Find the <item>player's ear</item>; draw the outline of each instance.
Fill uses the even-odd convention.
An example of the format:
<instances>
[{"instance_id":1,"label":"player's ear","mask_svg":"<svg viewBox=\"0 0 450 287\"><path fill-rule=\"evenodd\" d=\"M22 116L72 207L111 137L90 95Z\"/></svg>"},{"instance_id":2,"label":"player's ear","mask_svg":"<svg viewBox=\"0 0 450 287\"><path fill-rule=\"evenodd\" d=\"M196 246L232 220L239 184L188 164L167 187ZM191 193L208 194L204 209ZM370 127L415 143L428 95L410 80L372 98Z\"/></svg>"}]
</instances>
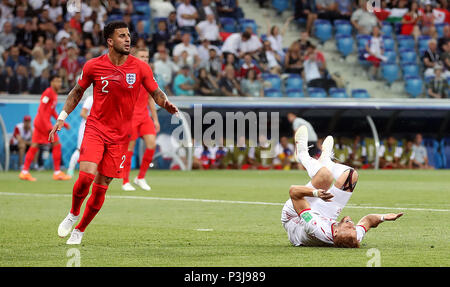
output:
<instances>
[{"instance_id":1,"label":"player's ear","mask_svg":"<svg viewBox=\"0 0 450 287\"><path fill-rule=\"evenodd\" d=\"M108 44L112 46L113 44L113 42L112 38L108 38L107 40L107 44Z\"/></svg>"}]
</instances>

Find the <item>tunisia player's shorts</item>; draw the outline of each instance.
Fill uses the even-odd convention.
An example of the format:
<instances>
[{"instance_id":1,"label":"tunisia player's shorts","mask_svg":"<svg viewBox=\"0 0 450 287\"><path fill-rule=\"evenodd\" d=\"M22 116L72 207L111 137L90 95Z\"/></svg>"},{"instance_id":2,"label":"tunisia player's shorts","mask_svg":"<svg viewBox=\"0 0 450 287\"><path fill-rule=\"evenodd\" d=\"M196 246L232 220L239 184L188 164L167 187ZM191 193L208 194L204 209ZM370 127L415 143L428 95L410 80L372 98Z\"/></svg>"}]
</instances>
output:
<instances>
[{"instance_id":1,"label":"tunisia player's shorts","mask_svg":"<svg viewBox=\"0 0 450 287\"><path fill-rule=\"evenodd\" d=\"M110 144L105 142L101 134L93 128L86 126L83 140L81 145L79 162L85 161L97 163L98 167L98 172L102 175L113 178L123 178L125 172L123 172L126 159L126 155L128 147L128 144Z\"/></svg>"},{"instance_id":2,"label":"tunisia player's shorts","mask_svg":"<svg viewBox=\"0 0 450 287\"><path fill-rule=\"evenodd\" d=\"M140 121L134 122L133 120L132 127L132 133L131 140L135 141L136 140L140 137L144 136L145 135L156 135L156 132L153 120L149 117L145 119Z\"/></svg>"},{"instance_id":3,"label":"tunisia player's shorts","mask_svg":"<svg viewBox=\"0 0 450 287\"><path fill-rule=\"evenodd\" d=\"M51 130L46 131L48 130L42 131L44 130L40 130L35 126L34 125L34 130L32 136L32 141L33 143L44 144L48 144L50 143L48 139L49 139L49 134ZM55 133L54 136L54 142L59 141L59 137L57 133Z\"/></svg>"}]
</instances>

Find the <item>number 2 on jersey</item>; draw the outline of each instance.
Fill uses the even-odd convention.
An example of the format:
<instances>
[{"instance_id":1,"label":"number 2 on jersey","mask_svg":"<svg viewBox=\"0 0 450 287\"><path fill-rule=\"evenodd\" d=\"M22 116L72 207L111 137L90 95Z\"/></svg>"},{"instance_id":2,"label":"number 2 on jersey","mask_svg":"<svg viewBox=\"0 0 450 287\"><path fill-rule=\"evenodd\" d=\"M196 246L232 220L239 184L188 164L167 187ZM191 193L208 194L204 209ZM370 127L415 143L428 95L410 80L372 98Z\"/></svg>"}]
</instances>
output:
<instances>
[{"instance_id":1,"label":"number 2 on jersey","mask_svg":"<svg viewBox=\"0 0 450 287\"><path fill-rule=\"evenodd\" d=\"M122 168L124 168L124 166L123 166L126 159L126 155L123 155L122 157L122 161L119 167Z\"/></svg>"},{"instance_id":2,"label":"number 2 on jersey","mask_svg":"<svg viewBox=\"0 0 450 287\"><path fill-rule=\"evenodd\" d=\"M104 86L102 88L102 92L107 93L109 92L105 89L108 85L110 83L106 80L103 80L102 82L102 86L104 83Z\"/></svg>"}]
</instances>

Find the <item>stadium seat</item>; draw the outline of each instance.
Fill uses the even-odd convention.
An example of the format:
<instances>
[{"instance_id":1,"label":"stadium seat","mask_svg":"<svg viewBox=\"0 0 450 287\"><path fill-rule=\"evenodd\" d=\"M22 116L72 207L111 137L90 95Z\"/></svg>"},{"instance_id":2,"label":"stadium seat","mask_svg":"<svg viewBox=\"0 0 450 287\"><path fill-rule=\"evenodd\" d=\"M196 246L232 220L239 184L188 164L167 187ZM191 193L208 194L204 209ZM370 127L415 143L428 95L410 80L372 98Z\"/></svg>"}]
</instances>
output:
<instances>
[{"instance_id":1,"label":"stadium seat","mask_svg":"<svg viewBox=\"0 0 450 287\"><path fill-rule=\"evenodd\" d=\"M289 75L286 79L286 83L285 85L286 89L302 89L303 87L303 80L301 76L297 74L289 74Z\"/></svg>"},{"instance_id":2,"label":"stadium seat","mask_svg":"<svg viewBox=\"0 0 450 287\"><path fill-rule=\"evenodd\" d=\"M145 20L149 21L150 18L144 15L133 14L135 15L131 15L131 20L134 26L136 27L137 23L140 21L147 21Z\"/></svg>"},{"instance_id":3,"label":"stadium seat","mask_svg":"<svg viewBox=\"0 0 450 287\"><path fill-rule=\"evenodd\" d=\"M400 62L401 64L410 63L416 63L417 61L417 55L416 51L410 48L405 48L407 49L400 49L399 52L400 58Z\"/></svg>"},{"instance_id":4,"label":"stadium seat","mask_svg":"<svg viewBox=\"0 0 450 287\"><path fill-rule=\"evenodd\" d=\"M312 98L326 98L327 96L327 94L325 90L321 88L308 88L308 96Z\"/></svg>"},{"instance_id":5,"label":"stadium seat","mask_svg":"<svg viewBox=\"0 0 450 287\"><path fill-rule=\"evenodd\" d=\"M297 88L288 88L290 89L286 89L286 96L292 98L300 98L304 97L303 89Z\"/></svg>"},{"instance_id":6,"label":"stadium seat","mask_svg":"<svg viewBox=\"0 0 450 287\"><path fill-rule=\"evenodd\" d=\"M423 83L421 78L419 77L409 76L405 78L405 90L411 97L415 98L422 94L423 87Z\"/></svg>"},{"instance_id":7,"label":"stadium seat","mask_svg":"<svg viewBox=\"0 0 450 287\"><path fill-rule=\"evenodd\" d=\"M410 49L415 47L415 41L413 36L409 35L398 35L397 37L397 41L399 50L405 48L410 48Z\"/></svg>"},{"instance_id":8,"label":"stadium seat","mask_svg":"<svg viewBox=\"0 0 450 287\"><path fill-rule=\"evenodd\" d=\"M366 91L368 90L362 89L354 89L351 94L353 98L370 98L370 96L368 92Z\"/></svg>"},{"instance_id":9,"label":"stadium seat","mask_svg":"<svg viewBox=\"0 0 450 287\"><path fill-rule=\"evenodd\" d=\"M439 141L439 153L442 159L442 163L441 168L445 168L450 167L450 166L447 165L447 154L445 152L445 139L441 139L441 141Z\"/></svg>"},{"instance_id":10,"label":"stadium seat","mask_svg":"<svg viewBox=\"0 0 450 287\"><path fill-rule=\"evenodd\" d=\"M368 42L371 36L363 34L360 34L356 36L356 38L358 49L364 48L365 50L365 46Z\"/></svg>"},{"instance_id":11,"label":"stadium seat","mask_svg":"<svg viewBox=\"0 0 450 287\"><path fill-rule=\"evenodd\" d=\"M149 3L147 2L134 1L133 4L135 12L136 13L140 15L144 15L150 17L151 15L151 11Z\"/></svg>"},{"instance_id":12,"label":"stadium seat","mask_svg":"<svg viewBox=\"0 0 450 287\"><path fill-rule=\"evenodd\" d=\"M414 76L412 77L418 77L419 75L419 67L417 64L413 63L403 63L402 66L403 78Z\"/></svg>"},{"instance_id":13,"label":"stadium seat","mask_svg":"<svg viewBox=\"0 0 450 287\"><path fill-rule=\"evenodd\" d=\"M123 19L123 15L119 14L112 14L108 16L107 23L114 21L118 21Z\"/></svg>"},{"instance_id":14,"label":"stadium seat","mask_svg":"<svg viewBox=\"0 0 450 287\"><path fill-rule=\"evenodd\" d=\"M323 43L332 38L332 26L330 22L331 21L323 20L316 20L314 23L314 35L319 39L321 43Z\"/></svg>"},{"instance_id":15,"label":"stadium seat","mask_svg":"<svg viewBox=\"0 0 450 287\"><path fill-rule=\"evenodd\" d=\"M393 28L391 24L387 22L383 22L383 24L381 30L383 36L390 36L390 37L392 36Z\"/></svg>"},{"instance_id":16,"label":"stadium seat","mask_svg":"<svg viewBox=\"0 0 450 287\"><path fill-rule=\"evenodd\" d=\"M441 150L446 160L445 163L445 168L450 168L450 138L448 137L441 139Z\"/></svg>"},{"instance_id":17,"label":"stadium seat","mask_svg":"<svg viewBox=\"0 0 450 287\"><path fill-rule=\"evenodd\" d=\"M344 35L340 35L342 36L336 36L336 43L338 51L341 53L344 58L346 57L353 52L353 44L354 42L352 36Z\"/></svg>"},{"instance_id":18,"label":"stadium seat","mask_svg":"<svg viewBox=\"0 0 450 287\"><path fill-rule=\"evenodd\" d=\"M334 23L335 31L335 35L338 36L351 36L352 34L352 27L351 23L347 20L335 20Z\"/></svg>"},{"instance_id":19,"label":"stadium seat","mask_svg":"<svg viewBox=\"0 0 450 287\"><path fill-rule=\"evenodd\" d=\"M383 41L384 49L387 50L394 50L395 48L395 43L394 39L390 36L383 36L382 39L383 37Z\"/></svg>"},{"instance_id":20,"label":"stadium seat","mask_svg":"<svg viewBox=\"0 0 450 287\"><path fill-rule=\"evenodd\" d=\"M391 84L399 78L399 67L394 63L384 63L386 64L382 64L382 77L387 81L389 85Z\"/></svg>"},{"instance_id":21,"label":"stadium seat","mask_svg":"<svg viewBox=\"0 0 450 287\"><path fill-rule=\"evenodd\" d=\"M428 49L428 43L431 38L430 36L424 35L420 35L418 39L418 47L419 51L426 51L424 50Z\"/></svg>"},{"instance_id":22,"label":"stadium seat","mask_svg":"<svg viewBox=\"0 0 450 287\"><path fill-rule=\"evenodd\" d=\"M442 38L444 33L443 32L445 26L449 24L443 23L437 23L439 24L435 24L435 26L438 36L438 38Z\"/></svg>"},{"instance_id":23,"label":"stadium seat","mask_svg":"<svg viewBox=\"0 0 450 287\"><path fill-rule=\"evenodd\" d=\"M383 55L387 58L387 63L396 63L397 61L397 55L395 51L391 49L387 49L385 50Z\"/></svg>"},{"instance_id":24,"label":"stadium seat","mask_svg":"<svg viewBox=\"0 0 450 287\"><path fill-rule=\"evenodd\" d=\"M345 89L341 88L331 88L329 92L330 96L330 97L335 98L348 98L348 96Z\"/></svg>"},{"instance_id":25,"label":"stadium seat","mask_svg":"<svg viewBox=\"0 0 450 287\"><path fill-rule=\"evenodd\" d=\"M261 41L263 42L267 40L267 34L261 34L260 37Z\"/></svg>"},{"instance_id":26,"label":"stadium seat","mask_svg":"<svg viewBox=\"0 0 450 287\"><path fill-rule=\"evenodd\" d=\"M237 28L236 22L234 18L224 17L222 17L221 16L220 21L223 31L230 33L234 33L238 31Z\"/></svg>"},{"instance_id":27,"label":"stadium seat","mask_svg":"<svg viewBox=\"0 0 450 287\"><path fill-rule=\"evenodd\" d=\"M279 89L272 88L268 89L265 89L264 92L265 97L281 97L283 96L281 90Z\"/></svg>"},{"instance_id":28,"label":"stadium seat","mask_svg":"<svg viewBox=\"0 0 450 287\"><path fill-rule=\"evenodd\" d=\"M272 7L276 10L278 14L280 14L289 8L289 0L272 0Z\"/></svg>"},{"instance_id":29,"label":"stadium seat","mask_svg":"<svg viewBox=\"0 0 450 287\"><path fill-rule=\"evenodd\" d=\"M278 75L270 74L264 74L263 73L262 78L264 82L269 82L271 86L270 87L270 88L275 89L281 90L281 80L279 76Z\"/></svg>"},{"instance_id":30,"label":"stadium seat","mask_svg":"<svg viewBox=\"0 0 450 287\"><path fill-rule=\"evenodd\" d=\"M255 21L256 20L250 19L239 19L239 23L241 32L246 31L244 30L248 27L251 27L253 32L253 34L258 34L257 29L258 31L258 27Z\"/></svg>"}]
</instances>

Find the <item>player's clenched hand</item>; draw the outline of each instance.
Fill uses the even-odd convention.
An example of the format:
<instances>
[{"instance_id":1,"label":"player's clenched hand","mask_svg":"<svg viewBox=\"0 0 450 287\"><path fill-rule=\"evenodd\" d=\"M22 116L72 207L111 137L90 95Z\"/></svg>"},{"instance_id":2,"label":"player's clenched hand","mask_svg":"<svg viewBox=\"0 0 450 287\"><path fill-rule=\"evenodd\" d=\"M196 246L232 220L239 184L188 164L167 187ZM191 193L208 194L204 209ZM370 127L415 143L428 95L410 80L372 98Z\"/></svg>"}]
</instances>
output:
<instances>
[{"instance_id":1,"label":"player's clenched hand","mask_svg":"<svg viewBox=\"0 0 450 287\"><path fill-rule=\"evenodd\" d=\"M394 221L403 215L405 213L400 213L396 214L392 213L391 214L387 214L383 215L383 219L386 221Z\"/></svg>"},{"instance_id":2,"label":"player's clenched hand","mask_svg":"<svg viewBox=\"0 0 450 287\"><path fill-rule=\"evenodd\" d=\"M318 197L327 202L329 202L332 200L330 199L334 197L334 195L329 192L325 191L321 189L318 189Z\"/></svg>"},{"instance_id":3,"label":"player's clenched hand","mask_svg":"<svg viewBox=\"0 0 450 287\"><path fill-rule=\"evenodd\" d=\"M177 113L178 112L178 108L175 105L168 101L166 101L164 105L164 108L171 114Z\"/></svg>"},{"instance_id":4,"label":"player's clenched hand","mask_svg":"<svg viewBox=\"0 0 450 287\"><path fill-rule=\"evenodd\" d=\"M57 120L52 130L50 131L48 141L52 142L54 141L54 137L55 133L61 130L61 129L64 125L64 121L62 120Z\"/></svg>"}]
</instances>

